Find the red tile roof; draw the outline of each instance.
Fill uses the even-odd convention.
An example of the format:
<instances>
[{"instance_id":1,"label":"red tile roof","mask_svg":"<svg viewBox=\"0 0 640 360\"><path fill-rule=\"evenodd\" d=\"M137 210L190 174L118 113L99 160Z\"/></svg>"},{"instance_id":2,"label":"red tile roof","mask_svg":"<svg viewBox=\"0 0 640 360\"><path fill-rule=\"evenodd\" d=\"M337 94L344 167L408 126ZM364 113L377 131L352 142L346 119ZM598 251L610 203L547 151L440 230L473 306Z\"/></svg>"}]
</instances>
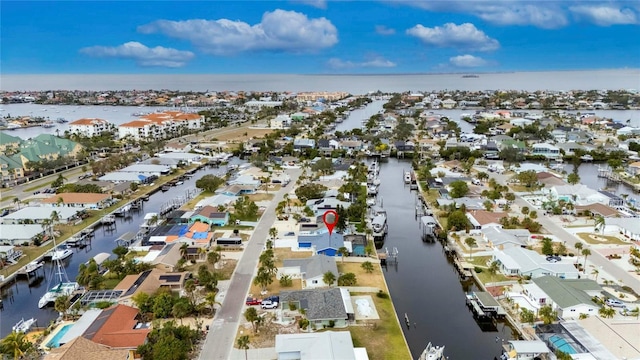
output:
<instances>
[{"instance_id":1,"label":"red tile roof","mask_svg":"<svg viewBox=\"0 0 640 360\"><path fill-rule=\"evenodd\" d=\"M143 328L137 329L135 328L138 323L137 317L139 313L138 309L124 305L116 305L103 311L83 334L84 337L97 343L109 346L113 348L135 348L145 342L150 330L149 328Z\"/></svg>"}]
</instances>

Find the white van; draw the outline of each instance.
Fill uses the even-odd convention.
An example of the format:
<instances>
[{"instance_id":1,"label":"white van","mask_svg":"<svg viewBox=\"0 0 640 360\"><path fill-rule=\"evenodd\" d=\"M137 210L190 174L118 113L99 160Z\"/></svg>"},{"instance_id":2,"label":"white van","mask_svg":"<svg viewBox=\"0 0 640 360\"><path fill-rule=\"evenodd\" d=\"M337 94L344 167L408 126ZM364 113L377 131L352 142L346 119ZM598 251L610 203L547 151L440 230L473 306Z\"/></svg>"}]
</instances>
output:
<instances>
[{"instance_id":1,"label":"white van","mask_svg":"<svg viewBox=\"0 0 640 360\"><path fill-rule=\"evenodd\" d=\"M481 185L481 181L479 179L475 178L474 177L471 181L473 185L477 185L479 186Z\"/></svg>"}]
</instances>

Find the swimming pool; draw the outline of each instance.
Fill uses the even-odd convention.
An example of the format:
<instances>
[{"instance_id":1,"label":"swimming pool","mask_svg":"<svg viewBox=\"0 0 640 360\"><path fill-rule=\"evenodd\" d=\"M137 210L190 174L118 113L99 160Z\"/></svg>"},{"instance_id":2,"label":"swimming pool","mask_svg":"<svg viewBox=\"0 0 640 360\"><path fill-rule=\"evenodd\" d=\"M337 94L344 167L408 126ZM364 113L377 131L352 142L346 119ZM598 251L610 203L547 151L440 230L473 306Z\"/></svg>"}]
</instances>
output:
<instances>
[{"instance_id":1,"label":"swimming pool","mask_svg":"<svg viewBox=\"0 0 640 360\"><path fill-rule=\"evenodd\" d=\"M556 335L551 335L553 336L549 337L549 341L555 349L559 350L567 354L577 354L577 352L563 337Z\"/></svg>"},{"instance_id":2,"label":"swimming pool","mask_svg":"<svg viewBox=\"0 0 640 360\"><path fill-rule=\"evenodd\" d=\"M73 325L74 324L68 324L63 326L45 346L49 348L57 348L60 346L59 342L62 338L68 331Z\"/></svg>"}]
</instances>

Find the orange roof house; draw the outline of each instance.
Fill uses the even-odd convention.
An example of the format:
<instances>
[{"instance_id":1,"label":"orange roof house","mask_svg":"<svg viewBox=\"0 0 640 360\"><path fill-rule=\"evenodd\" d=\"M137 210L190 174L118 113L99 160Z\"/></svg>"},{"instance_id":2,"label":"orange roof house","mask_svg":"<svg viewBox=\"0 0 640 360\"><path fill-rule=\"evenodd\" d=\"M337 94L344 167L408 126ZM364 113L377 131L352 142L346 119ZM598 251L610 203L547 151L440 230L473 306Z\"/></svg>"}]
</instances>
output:
<instances>
[{"instance_id":1,"label":"orange roof house","mask_svg":"<svg viewBox=\"0 0 640 360\"><path fill-rule=\"evenodd\" d=\"M57 204L61 203L63 206L76 207L95 209L99 209L103 208L111 197L109 194L91 193L61 193L42 200L42 203L49 204Z\"/></svg>"},{"instance_id":2,"label":"orange roof house","mask_svg":"<svg viewBox=\"0 0 640 360\"><path fill-rule=\"evenodd\" d=\"M116 305L102 311L102 312L87 329L82 336L96 343L108 346L112 348L126 348L124 349L136 348L140 345L144 344L150 331L148 324L139 321L140 318L139 309L124 305Z\"/></svg>"},{"instance_id":3,"label":"orange roof house","mask_svg":"<svg viewBox=\"0 0 640 360\"><path fill-rule=\"evenodd\" d=\"M474 210L466 213L467 217L474 227L476 229L483 229L492 226L503 228L499 221L503 218L509 215L505 212L494 212L482 210Z\"/></svg>"},{"instance_id":4,"label":"orange roof house","mask_svg":"<svg viewBox=\"0 0 640 360\"><path fill-rule=\"evenodd\" d=\"M128 349L111 349L110 347L100 344L98 344L79 335L77 338L61 346L61 347L52 349L44 358L44 360L76 360L80 359L87 360L126 360L133 359Z\"/></svg>"}]
</instances>

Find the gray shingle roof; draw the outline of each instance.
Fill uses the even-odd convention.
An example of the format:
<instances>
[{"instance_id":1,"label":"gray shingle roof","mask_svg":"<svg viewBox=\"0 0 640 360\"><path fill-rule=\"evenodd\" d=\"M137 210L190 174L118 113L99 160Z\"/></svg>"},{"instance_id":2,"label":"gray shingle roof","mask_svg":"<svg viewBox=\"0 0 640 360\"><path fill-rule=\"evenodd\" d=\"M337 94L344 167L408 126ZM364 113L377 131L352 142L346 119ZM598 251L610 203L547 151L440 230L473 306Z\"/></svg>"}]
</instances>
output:
<instances>
[{"instance_id":1,"label":"gray shingle roof","mask_svg":"<svg viewBox=\"0 0 640 360\"><path fill-rule=\"evenodd\" d=\"M307 258L301 259L287 259L283 261L283 267L290 267L299 266L301 273L305 279L313 278L324 274L329 271L338 277L338 271L335 258L324 255L318 255Z\"/></svg>"},{"instance_id":2,"label":"gray shingle roof","mask_svg":"<svg viewBox=\"0 0 640 360\"><path fill-rule=\"evenodd\" d=\"M347 314L343 302L341 292L339 288L330 288L326 289L313 289L294 291L285 291L281 292L280 299L282 303L287 302L299 302L300 308L304 308L306 312L306 316L308 320L322 320L347 319Z\"/></svg>"},{"instance_id":3,"label":"gray shingle roof","mask_svg":"<svg viewBox=\"0 0 640 360\"><path fill-rule=\"evenodd\" d=\"M565 308L582 304L587 304L596 305L591 301L591 296L586 293L586 291L592 290L601 290L600 286L595 281L587 279L579 279L571 280L563 279L553 276L544 276L532 280L541 289L561 308Z\"/></svg>"}]
</instances>

